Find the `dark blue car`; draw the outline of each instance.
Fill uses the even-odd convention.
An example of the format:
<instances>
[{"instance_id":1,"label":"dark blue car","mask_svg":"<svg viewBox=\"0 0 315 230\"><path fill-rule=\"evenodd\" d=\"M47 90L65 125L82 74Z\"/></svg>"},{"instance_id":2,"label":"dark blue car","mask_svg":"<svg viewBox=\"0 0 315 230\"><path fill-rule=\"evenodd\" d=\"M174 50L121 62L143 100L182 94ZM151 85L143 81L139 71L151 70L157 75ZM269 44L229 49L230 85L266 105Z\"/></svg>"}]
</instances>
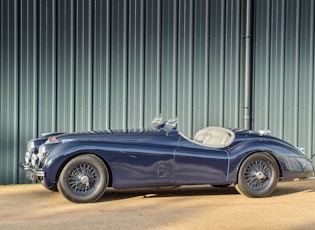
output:
<instances>
[{"instance_id":1,"label":"dark blue car","mask_svg":"<svg viewBox=\"0 0 315 230\"><path fill-rule=\"evenodd\" d=\"M160 119L155 119L153 123L154 129L142 130L112 131L73 133L69 134L55 133L43 134L41 138L34 139L28 142L28 150L25 155L25 163L20 163L26 172L27 178L40 181L48 189L59 191L68 199L74 202L82 203L96 201L104 194L106 187L121 188L135 188L192 185L208 184L214 186L222 187L234 184L239 192L249 197L264 197L271 194L279 180L288 180L308 177L314 174L314 169L310 159L306 157L303 150L275 137L270 136L268 131L255 132L246 130L234 130L217 127L207 127L197 132L194 138L190 138L177 131L175 121L166 122Z\"/></svg>"}]
</instances>

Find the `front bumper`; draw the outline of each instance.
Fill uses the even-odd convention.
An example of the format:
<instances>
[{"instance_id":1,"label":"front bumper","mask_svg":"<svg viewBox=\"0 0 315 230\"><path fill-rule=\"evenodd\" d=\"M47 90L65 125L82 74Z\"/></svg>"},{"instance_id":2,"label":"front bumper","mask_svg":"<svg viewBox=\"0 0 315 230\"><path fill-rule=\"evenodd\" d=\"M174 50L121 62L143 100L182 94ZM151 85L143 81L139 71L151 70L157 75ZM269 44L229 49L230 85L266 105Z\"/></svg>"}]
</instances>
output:
<instances>
[{"instance_id":1,"label":"front bumper","mask_svg":"<svg viewBox=\"0 0 315 230\"><path fill-rule=\"evenodd\" d=\"M45 176L45 172L40 169L35 169L31 166L26 164L20 163L19 166L25 170L26 174L26 178L33 181L39 180L43 180L43 179Z\"/></svg>"}]
</instances>

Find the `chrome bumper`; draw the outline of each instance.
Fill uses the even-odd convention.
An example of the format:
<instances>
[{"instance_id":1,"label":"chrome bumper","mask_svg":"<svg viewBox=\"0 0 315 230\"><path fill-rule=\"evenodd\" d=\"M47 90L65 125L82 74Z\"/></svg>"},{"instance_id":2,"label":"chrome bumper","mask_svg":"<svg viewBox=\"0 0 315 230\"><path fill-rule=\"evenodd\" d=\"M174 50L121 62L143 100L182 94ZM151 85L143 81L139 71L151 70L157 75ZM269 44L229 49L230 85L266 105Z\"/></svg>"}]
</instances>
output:
<instances>
[{"instance_id":1,"label":"chrome bumper","mask_svg":"<svg viewBox=\"0 0 315 230\"><path fill-rule=\"evenodd\" d=\"M26 164L21 163L18 165L26 171L26 178L30 180L37 180L41 179L45 176L45 172L40 169L35 169L30 166Z\"/></svg>"}]
</instances>

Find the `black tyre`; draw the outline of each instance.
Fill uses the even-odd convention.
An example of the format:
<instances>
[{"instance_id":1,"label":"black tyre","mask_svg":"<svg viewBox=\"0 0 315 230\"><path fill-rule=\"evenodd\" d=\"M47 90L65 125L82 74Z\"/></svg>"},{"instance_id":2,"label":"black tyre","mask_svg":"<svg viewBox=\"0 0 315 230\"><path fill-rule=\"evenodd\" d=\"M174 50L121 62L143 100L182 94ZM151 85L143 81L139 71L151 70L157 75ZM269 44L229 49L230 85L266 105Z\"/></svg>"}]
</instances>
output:
<instances>
[{"instance_id":1,"label":"black tyre","mask_svg":"<svg viewBox=\"0 0 315 230\"><path fill-rule=\"evenodd\" d=\"M78 203L84 203L93 202L99 199L103 195L108 184L109 178L108 170L106 166L99 158L95 156L90 154L86 154L74 158L68 162L62 170L57 184L59 190L65 198L73 202Z\"/></svg>"},{"instance_id":2,"label":"black tyre","mask_svg":"<svg viewBox=\"0 0 315 230\"><path fill-rule=\"evenodd\" d=\"M265 153L256 153L251 155L247 158L245 160L242 164L239 170L238 175L238 181L235 187L238 192L249 197L256 198L266 197L271 194L274 190L277 184L279 176L279 169L277 164L273 157Z\"/></svg>"}]
</instances>

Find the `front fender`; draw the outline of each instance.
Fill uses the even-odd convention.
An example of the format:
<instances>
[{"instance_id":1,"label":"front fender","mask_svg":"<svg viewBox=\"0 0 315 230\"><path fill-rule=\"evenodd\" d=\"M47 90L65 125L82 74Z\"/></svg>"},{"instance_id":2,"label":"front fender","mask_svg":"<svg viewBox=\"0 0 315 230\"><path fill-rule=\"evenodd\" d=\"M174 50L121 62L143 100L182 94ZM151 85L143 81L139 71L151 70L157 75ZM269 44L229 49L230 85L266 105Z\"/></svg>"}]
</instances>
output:
<instances>
[{"instance_id":1,"label":"front fender","mask_svg":"<svg viewBox=\"0 0 315 230\"><path fill-rule=\"evenodd\" d=\"M112 147L108 145L104 144L104 142L92 141L84 141L80 140L80 141L73 140L68 142L62 143L56 146L49 152L48 151L47 157L44 162L43 167L42 167L45 174L44 182L46 187L50 188L56 185L60 173L65 164L75 157L82 154L89 153L93 153L99 156L101 152L107 151L111 151Z\"/></svg>"}]
</instances>

